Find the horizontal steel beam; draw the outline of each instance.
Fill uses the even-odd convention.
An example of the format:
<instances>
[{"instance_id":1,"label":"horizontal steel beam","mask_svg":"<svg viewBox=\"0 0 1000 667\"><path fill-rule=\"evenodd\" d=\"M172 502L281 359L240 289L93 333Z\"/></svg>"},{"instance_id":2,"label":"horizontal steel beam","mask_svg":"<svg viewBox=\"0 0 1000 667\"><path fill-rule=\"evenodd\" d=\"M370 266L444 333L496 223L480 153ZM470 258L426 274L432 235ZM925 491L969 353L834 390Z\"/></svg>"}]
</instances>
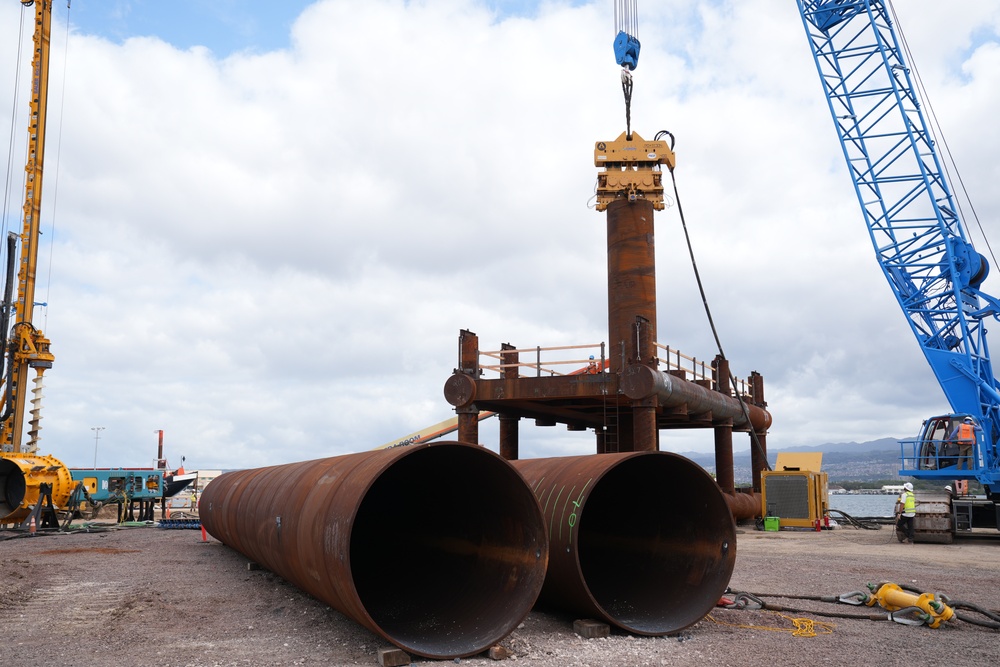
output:
<instances>
[{"instance_id":1,"label":"horizontal steel beam","mask_svg":"<svg viewBox=\"0 0 1000 667\"><path fill-rule=\"evenodd\" d=\"M742 403L734 397L718 392L644 365L631 365L622 372L621 389L626 396L634 400L642 400L655 397L660 406L673 408L685 406L689 414L710 414L712 421L721 423L731 420L735 429L746 430L751 426L757 432L767 431L771 424L771 414L765 409L747 402Z\"/></svg>"}]
</instances>

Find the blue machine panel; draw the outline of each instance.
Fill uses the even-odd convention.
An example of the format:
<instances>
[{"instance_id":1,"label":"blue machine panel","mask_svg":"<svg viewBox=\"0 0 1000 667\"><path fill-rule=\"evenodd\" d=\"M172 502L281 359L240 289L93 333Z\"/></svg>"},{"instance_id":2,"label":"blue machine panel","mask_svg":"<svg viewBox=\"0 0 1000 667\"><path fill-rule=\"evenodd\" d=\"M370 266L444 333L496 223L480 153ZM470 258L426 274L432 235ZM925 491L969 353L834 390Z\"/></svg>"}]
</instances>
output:
<instances>
[{"instance_id":1,"label":"blue machine panel","mask_svg":"<svg viewBox=\"0 0 1000 667\"><path fill-rule=\"evenodd\" d=\"M74 481L83 483L92 501L106 503L117 500L159 500L163 494L165 471L149 468L112 468L110 469L71 469L71 474Z\"/></svg>"}]
</instances>

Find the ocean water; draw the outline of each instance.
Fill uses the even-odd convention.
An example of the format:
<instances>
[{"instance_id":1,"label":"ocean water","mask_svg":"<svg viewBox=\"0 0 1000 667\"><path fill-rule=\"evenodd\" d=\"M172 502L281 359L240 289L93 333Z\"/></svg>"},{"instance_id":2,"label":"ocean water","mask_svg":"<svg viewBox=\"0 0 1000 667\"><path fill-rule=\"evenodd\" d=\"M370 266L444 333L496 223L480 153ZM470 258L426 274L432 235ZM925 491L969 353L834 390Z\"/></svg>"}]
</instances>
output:
<instances>
[{"instance_id":1,"label":"ocean water","mask_svg":"<svg viewBox=\"0 0 1000 667\"><path fill-rule=\"evenodd\" d=\"M837 494L828 494L830 508L839 510L853 517L893 517L897 495Z\"/></svg>"}]
</instances>

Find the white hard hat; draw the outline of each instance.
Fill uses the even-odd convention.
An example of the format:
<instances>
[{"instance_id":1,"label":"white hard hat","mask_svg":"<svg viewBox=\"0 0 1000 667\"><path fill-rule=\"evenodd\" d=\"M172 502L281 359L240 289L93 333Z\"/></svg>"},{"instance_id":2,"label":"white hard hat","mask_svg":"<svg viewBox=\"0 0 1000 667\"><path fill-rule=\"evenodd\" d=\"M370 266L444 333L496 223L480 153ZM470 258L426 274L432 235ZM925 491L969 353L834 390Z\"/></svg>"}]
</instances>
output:
<instances>
[{"instance_id":1,"label":"white hard hat","mask_svg":"<svg viewBox=\"0 0 1000 667\"><path fill-rule=\"evenodd\" d=\"M950 485L946 485L944 488L948 491L950 492L952 491L952 487Z\"/></svg>"},{"instance_id":2,"label":"white hard hat","mask_svg":"<svg viewBox=\"0 0 1000 667\"><path fill-rule=\"evenodd\" d=\"M912 483L906 482L903 486L904 489L908 491L912 491L913 487Z\"/></svg>"}]
</instances>

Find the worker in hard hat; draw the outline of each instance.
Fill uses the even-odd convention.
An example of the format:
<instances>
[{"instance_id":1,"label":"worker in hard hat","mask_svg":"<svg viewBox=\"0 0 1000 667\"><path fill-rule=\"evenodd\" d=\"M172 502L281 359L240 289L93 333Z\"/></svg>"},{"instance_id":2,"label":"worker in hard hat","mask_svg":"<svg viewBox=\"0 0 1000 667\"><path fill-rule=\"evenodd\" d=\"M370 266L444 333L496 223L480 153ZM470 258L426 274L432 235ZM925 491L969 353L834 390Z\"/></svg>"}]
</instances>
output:
<instances>
[{"instance_id":1,"label":"worker in hard hat","mask_svg":"<svg viewBox=\"0 0 1000 667\"><path fill-rule=\"evenodd\" d=\"M594 355L590 355L589 359L589 363L587 371L588 374L598 374L599 371L597 362Z\"/></svg>"},{"instance_id":2,"label":"worker in hard hat","mask_svg":"<svg viewBox=\"0 0 1000 667\"><path fill-rule=\"evenodd\" d=\"M913 492L913 484L907 481L903 486L903 491L896 503L897 529L907 536L901 541L904 543L914 544L914 538L915 496Z\"/></svg>"},{"instance_id":3,"label":"worker in hard hat","mask_svg":"<svg viewBox=\"0 0 1000 667\"><path fill-rule=\"evenodd\" d=\"M957 424L955 429L952 430L952 435L946 440L941 443L938 453L939 457L938 467L943 468L956 466L958 461L959 449L957 438Z\"/></svg>"},{"instance_id":4,"label":"worker in hard hat","mask_svg":"<svg viewBox=\"0 0 1000 667\"><path fill-rule=\"evenodd\" d=\"M971 417L967 416L957 424L950 437L950 440L956 442L958 446L958 469L972 469L972 462L973 450L976 440L976 431L980 428Z\"/></svg>"}]
</instances>

